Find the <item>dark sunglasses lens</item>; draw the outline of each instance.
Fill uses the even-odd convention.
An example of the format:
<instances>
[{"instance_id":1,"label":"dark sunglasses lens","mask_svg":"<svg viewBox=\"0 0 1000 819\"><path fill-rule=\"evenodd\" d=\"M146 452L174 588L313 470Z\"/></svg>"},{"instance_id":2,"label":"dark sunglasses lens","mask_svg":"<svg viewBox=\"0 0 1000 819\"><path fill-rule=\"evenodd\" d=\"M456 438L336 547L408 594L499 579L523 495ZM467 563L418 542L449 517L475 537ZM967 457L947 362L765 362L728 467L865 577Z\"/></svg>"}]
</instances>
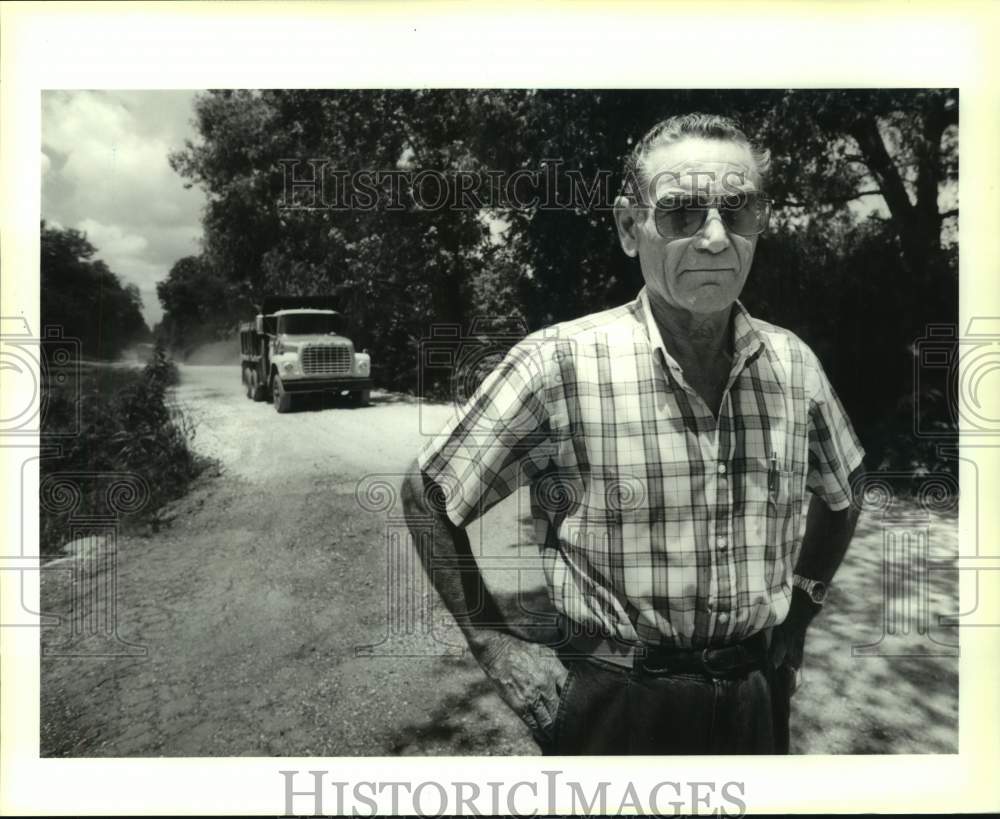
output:
<instances>
[{"instance_id":1,"label":"dark sunglasses lens","mask_svg":"<svg viewBox=\"0 0 1000 819\"><path fill-rule=\"evenodd\" d=\"M770 209L769 202L754 196L747 196L733 202L731 207L725 208L722 212L723 218L728 228L735 233L746 236L759 234L765 230L769 221Z\"/></svg>"},{"instance_id":2,"label":"dark sunglasses lens","mask_svg":"<svg viewBox=\"0 0 1000 819\"><path fill-rule=\"evenodd\" d=\"M656 227L662 237L681 237L692 236L701 228L706 216L705 208L695 207L682 200L662 200L656 207Z\"/></svg>"}]
</instances>

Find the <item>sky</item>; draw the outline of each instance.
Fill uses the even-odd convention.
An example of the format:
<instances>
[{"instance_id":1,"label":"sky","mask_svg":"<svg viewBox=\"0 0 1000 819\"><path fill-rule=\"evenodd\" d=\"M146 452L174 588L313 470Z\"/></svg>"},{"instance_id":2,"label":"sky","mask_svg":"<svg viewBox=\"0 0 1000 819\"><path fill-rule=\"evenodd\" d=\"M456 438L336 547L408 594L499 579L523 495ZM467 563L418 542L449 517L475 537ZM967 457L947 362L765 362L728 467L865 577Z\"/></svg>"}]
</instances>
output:
<instances>
[{"instance_id":1,"label":"sky","mask_svg":"<svg viewBox=\"0 0 1000 819\"><path fill-rule=\"evenodd\" d=\"M103 259L124 284L136 283L142 296L144 317L151 328L162 316L162 308L156 296L155 283L166 278L176 260L200 252L201 227L200 218L206 196L197 188L186 190L182 179L168 166L168 153L183 148L185 139L195 140L192 105L196 91L47 91L42 93L42 171L41 216L47 223L83 231L97 250L96 258Z\"/></svg>"}]
</instances>

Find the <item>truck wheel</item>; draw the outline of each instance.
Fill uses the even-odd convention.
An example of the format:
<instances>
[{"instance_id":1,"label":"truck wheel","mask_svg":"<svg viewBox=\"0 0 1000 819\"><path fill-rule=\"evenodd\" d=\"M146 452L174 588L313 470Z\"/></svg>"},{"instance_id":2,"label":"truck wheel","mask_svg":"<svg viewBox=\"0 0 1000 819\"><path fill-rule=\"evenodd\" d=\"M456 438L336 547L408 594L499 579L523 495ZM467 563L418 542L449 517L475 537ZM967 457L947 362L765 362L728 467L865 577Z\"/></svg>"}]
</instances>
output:
<instances>
[{"instance_id":1,"label":"truck wheel","mask_svg":"<svg viewBox=\"0 0 1000 819\"><path fill-rule=\"evenodd\" d=\"M368 389L352 392L351 396L355 404L359 406L368 406L370 403L370 391Z\"/></svg>"},{"instance_id":2,"label":"truck wheel","mask_svg":"<svg viewBox=\"0 0 1000 819\"><path fill-rule=\"evenodd\" d=\"M286 413L291 411L292 405L292 396L285 392L279 375L274 375L272 381L272 386L271 390L273 403L275 408L278 413Z\"/></svg>"},{"instance_id":3,"label":"truck wheel","mask_svg":"<svg viewBox=\"0 0 1000 819\"><path fill-rule=\"evenodd\" d=\"M264 385L260 383L257 372L252 370L250 375L251 381L251 397L253 401L260 402L267 399L266 391Z\"/></svg>"}]
</instances>

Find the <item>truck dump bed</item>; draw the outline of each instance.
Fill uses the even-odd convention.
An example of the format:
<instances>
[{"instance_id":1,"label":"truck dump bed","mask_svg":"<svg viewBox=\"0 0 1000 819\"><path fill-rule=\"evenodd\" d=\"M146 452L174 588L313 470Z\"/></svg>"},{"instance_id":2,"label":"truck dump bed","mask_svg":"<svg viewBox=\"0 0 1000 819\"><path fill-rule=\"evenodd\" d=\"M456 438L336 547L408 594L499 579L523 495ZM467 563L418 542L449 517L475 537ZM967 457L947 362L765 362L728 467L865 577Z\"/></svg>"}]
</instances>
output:
<instances>
[{"instance_id":1,"label":"truck dump bed","mask_svg":"<svg viewBox=\"0 0 1000 819\"><path fill-rule=\"evenodd\" d=\"M335 300L328 296L271 296L263 298L260 308L260 312L266 315L280 310L291 309L299 309L336 310Z\"/></svg>"}]
</instances>

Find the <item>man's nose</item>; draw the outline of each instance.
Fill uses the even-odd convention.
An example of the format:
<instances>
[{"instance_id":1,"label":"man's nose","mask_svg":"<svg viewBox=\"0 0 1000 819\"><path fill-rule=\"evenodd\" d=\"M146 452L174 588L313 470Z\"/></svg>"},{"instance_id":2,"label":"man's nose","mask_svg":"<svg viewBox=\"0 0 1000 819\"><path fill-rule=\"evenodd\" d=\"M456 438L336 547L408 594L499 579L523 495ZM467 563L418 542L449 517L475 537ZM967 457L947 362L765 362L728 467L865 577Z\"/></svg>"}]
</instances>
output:
<instances>
[{"instance_id":1,"label":"man's nose","mask_svg":"<svg viewBox=\"0 0 1000 819\"><path fill-rule=\"evenodd\" d=\"M697 249L706 251L714 254L722 252L730 246L728 233L722 220L721 215L717 208L709 208L706 217L706 221L702 228L696 245Z\"/></svg>"}]
</instances>

